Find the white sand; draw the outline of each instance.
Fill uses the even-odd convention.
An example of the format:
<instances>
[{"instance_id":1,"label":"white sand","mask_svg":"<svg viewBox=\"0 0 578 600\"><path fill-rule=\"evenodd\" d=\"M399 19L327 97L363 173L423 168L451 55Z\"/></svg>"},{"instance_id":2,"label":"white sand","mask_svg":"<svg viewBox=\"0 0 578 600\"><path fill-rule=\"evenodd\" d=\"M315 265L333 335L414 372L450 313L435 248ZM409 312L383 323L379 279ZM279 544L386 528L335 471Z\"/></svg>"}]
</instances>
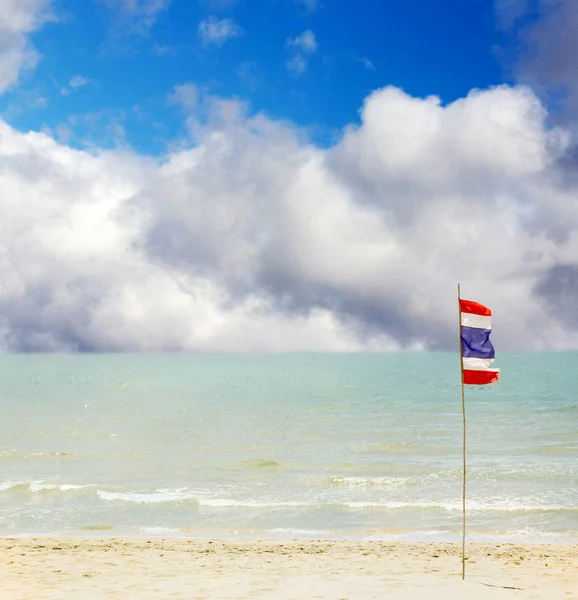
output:
<instances>
[{"instance_id":1,"label":"white sand","mask_svg":"<svg viewBox=\"0 0 578 600\"><path fill-rule=\"evenodd\" d=\"M460 548L452 544L419 543L288 541L235 541L183 539L89 539L62 538L0 539L0 600L117 599L121 600L166 599L266 599L285 600L318 599L378 599L419 600L488 599L537 600L578 599L578 546L487 544L468 545L467 581L460 580ZM490 587L485 584L518 588Z\"/></svg>"}]
</instances>

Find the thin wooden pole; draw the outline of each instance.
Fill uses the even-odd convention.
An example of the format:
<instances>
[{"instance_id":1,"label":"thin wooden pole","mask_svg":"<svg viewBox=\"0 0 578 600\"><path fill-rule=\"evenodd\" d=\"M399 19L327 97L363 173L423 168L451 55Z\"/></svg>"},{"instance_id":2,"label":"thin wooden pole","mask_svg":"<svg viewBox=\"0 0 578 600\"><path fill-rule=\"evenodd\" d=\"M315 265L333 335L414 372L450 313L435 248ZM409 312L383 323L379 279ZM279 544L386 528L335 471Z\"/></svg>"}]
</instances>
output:
<instances>
[{"instance_id":1,"label":"thin wooden pole","mask_svg":"<svg viewBox=\"0 0 578 600\"><path fill-rule=\"evenodd\" d=\"M465 401L464 378L462 354L462 335L461 312L460 300L461 296L460 284L458 282L458 306L459 328L459 353L460 363L461 385L462 412L463 430L463 474L462 497L462 580L465 580L465 552L466 530L466 443L466 414Z\"/></svg>"}]
</instances>

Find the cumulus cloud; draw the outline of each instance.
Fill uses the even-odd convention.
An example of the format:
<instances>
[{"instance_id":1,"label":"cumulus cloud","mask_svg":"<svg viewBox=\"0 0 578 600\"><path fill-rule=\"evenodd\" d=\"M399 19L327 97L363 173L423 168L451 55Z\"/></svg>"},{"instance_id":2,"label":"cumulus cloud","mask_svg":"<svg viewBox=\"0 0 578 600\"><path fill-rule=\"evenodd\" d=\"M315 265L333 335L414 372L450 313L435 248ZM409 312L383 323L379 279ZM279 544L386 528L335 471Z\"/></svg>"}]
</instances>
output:
<instances>
[{"instance_id":1,"label":"cumulus cloud","mask_svg":"<svg viewBox=\"0 0 578 600\"><path fill-rule=\"evenodd\" d=\"M373 63L369 58L365 57L359 57L359 62L368 70L375 71L376 69L375 65Z\"/></svg>"},{"instance_id":2,"label":"cumulus cloud","mask_svg":"<svg viewBox=\"0 0 578 600\"><path fill-rule=\"evenodd\" d=\"M3 0L0 4L0 94L17 83L20 75L23 70L35 67L39 58L26 36L40 27L50 16L48 11L51 5L51 0Z\"/></svg>"},{"instance_id":3,"label":"cumulus cloud","mask_svg":"<svg viewBox=\"0 0 578 600\"><path fill-rule=\"evenodd\" d=\"M303 74L308 66L308 58L318 50L318 42L312 30L307 30L298 36L287 40L287 45L291 50L293 55L287 62L287 69L297 75Z\"/></svg>"},{"instance_id":4,"label":"cumulus cloud","mask_svg":"<svg viewBox=\"0 0 578 600\"><path fill-rule=\"evenodd\" d=\"M437 98L414 98L391 86L374 92L364 102L359 125L348 127L333 148L319 148L305 140L302 132L260 114L251 116L237 103L213 98L206 121L196 131L195 142L156 161L122 150L82 152L37 133L21 134L0 122L0 230L0 347L6 350L205 350L342 350L416 348L454 349L456 341L456 283L460 280L464 294L494 308L494 339L499 348L578 348L578 322L572 313L572 296L578 288L578 180L570 178L564 165L570 142L567 131L546 126L546 111L529 88L503 87L477 92L444 107ZM188 87L178 96L186 109Z\"/></svg>"},{"instance_id":5,"label":"cumulus cloud","mask_svg":"<svg viewBox=\"0 0 578 600\"><path fill-rule=\"evenodd\" d=\"M70 78L68 85L61 88L61 94L66 96L75 91L80 89L93 83L91 80L81 75L75 75Z\"/></svg>"},{"instance_id":6,"label":"cumulus cloud","mask_svg":"<svg viewBox=\"0 0 578 600\"><path fill-rule=\"evenodd\" d=\"M161 14L169 8L171 0L96 0L112 11L118 25L135 33L147 33L156 22Z\"/></svg>"},{"instance_id":7,"label":"cumulus cloud","mask_svg":"<svg viewBox=\"0 0 578 600\"><path fill-rule=\"evenodd\" d=\"M71 77L69 84L71 88L76 89L83 87L89 84L90 80L83 76L79 75L74 75L76 76Z\"/></svg>"},{"instance_id":8,"label":"cumulus cloud","mask_svg":"<svg viewBox=\"0 0 578 600\"><path fill-rule=\"evenodd\" d=\"M183 108L190 112L198 106L199 95L197 87L195 84L189 82L175 86L172 92L169 94L168 99L169 103Z\"/></svg>"},{"instance_id":9,"label":"cumulus cloud","mask_svg":"<svg viewBox=\"0 0 578 600\"><path fill-rule=\"evenodd\" d=\"M307 30L298 36L292 39L288 40L289 46L293 47L302 52L306 54L310 54L315 52L318 48L318 44L314 33L310 30Z\"/></svg>"},{"instance_id":10,"label":"cumulus cloud","mask_svg":"<svg viewBox=\"0 0 578 600\"><path fill-rule=\"evenodd\" d=\"M212 45L221 46L228 40L236 38L242 34L242 29L230 18L219 19L215 17L210 17L200 22L198 29L198 33L199 37L203 43Z\"/></svg>"}]
</instances>

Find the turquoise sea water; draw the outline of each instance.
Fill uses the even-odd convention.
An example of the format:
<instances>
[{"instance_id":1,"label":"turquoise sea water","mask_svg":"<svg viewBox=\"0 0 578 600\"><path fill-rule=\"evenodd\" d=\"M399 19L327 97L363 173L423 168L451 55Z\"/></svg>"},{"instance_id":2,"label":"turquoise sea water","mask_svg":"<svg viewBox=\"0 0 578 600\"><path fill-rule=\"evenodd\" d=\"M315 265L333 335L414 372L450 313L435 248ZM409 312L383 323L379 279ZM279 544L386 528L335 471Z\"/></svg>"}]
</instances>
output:
<instances>
[{"instance_id":1,"label":"turquoise sea water","mask_svg":"<svg viewBox=\"0 0 578 600\"><path fill-rule=\"evenodd\" d=\"M458 539L461 526L461 404L458 357L454 354L405 354L192 355L5 355L0 359L0 535L59 534L84 535L95 530L100 535L198 535L284 537L366 537L382 539ZM467 389L468 445L468 530L471 539L514 539L518 541L562 541L578 539L578 353L499 355L502 379L498 385Z\"/></svg>"}]
</instances>

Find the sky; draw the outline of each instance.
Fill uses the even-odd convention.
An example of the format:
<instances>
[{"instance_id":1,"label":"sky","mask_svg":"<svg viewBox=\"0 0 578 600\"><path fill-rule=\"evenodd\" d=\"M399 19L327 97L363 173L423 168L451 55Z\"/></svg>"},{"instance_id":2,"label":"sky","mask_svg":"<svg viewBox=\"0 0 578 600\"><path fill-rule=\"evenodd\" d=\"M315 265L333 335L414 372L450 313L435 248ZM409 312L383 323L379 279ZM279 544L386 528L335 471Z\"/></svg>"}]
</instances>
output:
<instances>
[{"instance_id":1,"label":"sky","mask_svg":"<svg viewBox=\"0 0 578 600\"><path fill-rule=\"evenodd\" d=\"M0 15L0 351L8 352L231 351L235 352L453 350L457 340L456 285L461 282L463 295L492 307L494 313L494 342L499 350L578 350L578 204L578 75L574 58L578 53L578 3L567 0L403 0L14 0L1 0Z\"/></svg>"}]
</instances>

